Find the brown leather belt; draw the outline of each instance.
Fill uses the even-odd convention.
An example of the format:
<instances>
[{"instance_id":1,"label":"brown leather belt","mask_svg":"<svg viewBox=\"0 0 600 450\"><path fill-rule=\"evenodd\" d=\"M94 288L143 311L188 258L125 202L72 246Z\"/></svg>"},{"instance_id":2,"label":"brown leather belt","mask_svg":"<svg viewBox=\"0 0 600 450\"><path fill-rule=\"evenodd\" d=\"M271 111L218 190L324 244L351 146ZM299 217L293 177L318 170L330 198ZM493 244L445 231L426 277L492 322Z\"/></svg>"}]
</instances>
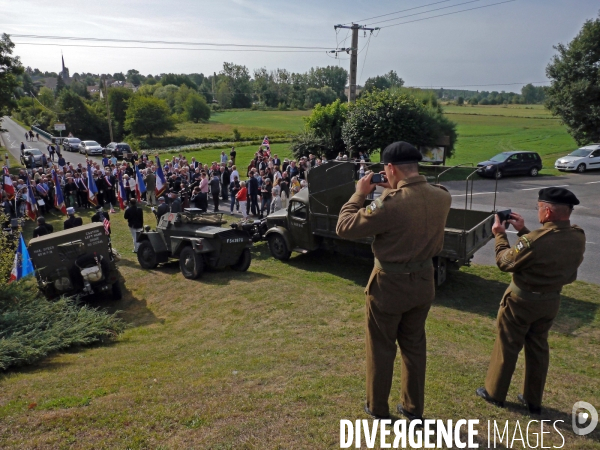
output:
<instances>
[{"instance_id":1,"label":"brown leather belt","mask_svg":"<svg viewBox=\"0 0 600 450\"><path fill-rule=\"evenodd\" d=\"M398 273L405 274L417 272L430 268L433 268L433 264L432 259L430 259L423 261L404 263L387 262L381 261L375 258L375 266L385 272L390 273Z\"/></svg>"},{"instance_id":2,"label":"brown leather belt","mask_svg":"<svg viewBox=\"0 0 600 450\"><path fill-rule=\"evenodd\" d=\"M548 300L553 299L560 298L560 290L556 291L546 292L533 292L527 291L518 287L512 280L508 288L516 295L521 298L529 301Z\"/></svg>"}]
</instances>

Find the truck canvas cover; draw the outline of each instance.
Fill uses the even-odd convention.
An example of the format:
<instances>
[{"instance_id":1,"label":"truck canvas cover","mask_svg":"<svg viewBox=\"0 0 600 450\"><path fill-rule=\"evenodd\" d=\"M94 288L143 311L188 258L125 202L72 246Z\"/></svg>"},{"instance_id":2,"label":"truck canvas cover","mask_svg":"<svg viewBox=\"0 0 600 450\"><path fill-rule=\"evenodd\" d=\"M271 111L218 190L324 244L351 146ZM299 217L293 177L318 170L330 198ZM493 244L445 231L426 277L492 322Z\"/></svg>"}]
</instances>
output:
<instances>
[{"instance_id":1,"label":"truck canvas cover","mask_svg":"<svg viewBox=\"0 0 600 450\"><path fill-rule=\"evenodd\" d=\"M320 166L312 168L308 173L307 177L309 196L309 205L311 213L333 215L337 216L344 204L348 201L355 191L355 174L356 168L354 163L337 161L330 161Z\"/></svg>"}]
</instances>

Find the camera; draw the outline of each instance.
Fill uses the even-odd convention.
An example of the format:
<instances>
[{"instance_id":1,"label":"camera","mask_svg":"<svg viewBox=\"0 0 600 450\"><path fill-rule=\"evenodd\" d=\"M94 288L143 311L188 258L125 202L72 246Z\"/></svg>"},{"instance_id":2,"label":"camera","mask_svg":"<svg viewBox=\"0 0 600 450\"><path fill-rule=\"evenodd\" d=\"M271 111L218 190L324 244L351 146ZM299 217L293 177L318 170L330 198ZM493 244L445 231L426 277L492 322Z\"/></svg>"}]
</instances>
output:
<instances>
[{"instance_id":1,"label":"camera","mask_svg":"<svg viewBox=\"0 0 600 450\"><path fill-rule=\"evenodd\" d=\"M372 177L370 183L372 184L385 183L387 180L383 174L375 173Z\"/></svg>"},{"instance_id":2,"label":"camera","mask_svg":"<svg viewBox=\"0 0 600 450\"><path fill-rule=\"evenodd\" d=\"M501 223L505 223L508 219L510 219L512 211L509 209L507 210L499 211L496 213L498 216ZM505 228L508 229L510 225L511 224L507 223L506 224Z\"/></svg>"}]
</instances>

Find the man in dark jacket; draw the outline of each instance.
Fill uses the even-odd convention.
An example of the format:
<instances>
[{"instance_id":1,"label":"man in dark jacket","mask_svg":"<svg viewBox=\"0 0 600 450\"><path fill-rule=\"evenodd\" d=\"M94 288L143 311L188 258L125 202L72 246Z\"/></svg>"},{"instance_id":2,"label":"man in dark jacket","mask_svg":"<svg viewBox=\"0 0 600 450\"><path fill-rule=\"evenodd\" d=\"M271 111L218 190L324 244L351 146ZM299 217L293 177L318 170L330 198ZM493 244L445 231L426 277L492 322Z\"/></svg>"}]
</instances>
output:
<instances>
[{"instance_id":1,"label":"man in dark jacket","mask_svg":"<svg viewBox=\"0 0 600 450\"><path fill-rule=\"evenodd\" d=\"M67 209L68 219L64 221L64 230L70 229L79 226L83 225L83 222L81 218L75 216L75 208L71 207L70 207L68 208Z\"/></svg>"},{"instance_id":2,"label":"man in dark jacket","mask_svg":"<svg viewBox=\"0 0 600 450\"><path fill-rule=\"evenodd\" d=\"M128 220L128 224L133 240L134 244L134 248L133 252L136 253L140 244L137 241L137 234L142 231L143 227L143 210L137 206L137 202L135 198L134 198L129 201L129 205L126 209L124 215L124 219Z\"/></svg>"},{"instance_id":3,"label":"man in dark jacket","mask_svg":"<svg viewBox=\"0 0 600 450\"><path fill-rule=\"evenodd\" d=\"M221 174L220 176L221 178L221 190L222 200L225 202L229 201L228 200L228 191L231 179L231 173L226 166L221 166L220 170Z\"/></svg>"},{"instance_id":4,"label":"man in dark jacket","mask_svg":"<svg viewBox=\"0 0 600 450\"><path fill-rule=\"evenodd\" d=\"M169 205L165 202L165 198L162 196L158 198L158 201L159 205L155 210L153 207L153 211L156 217L157 223L157 225L162 216L170 211Z\"/></svg>"},{"instance_id":5,"label":"man in dark jacket","mask_svg":"<svg viewBox=\"0 0 600 450\"><path fill-rule=\"evenodd\" d=\"M45 219L43 216L41 216L37 218L37 221L38 225L34 230L33 234L33 238L34 238L42 236L49 234L53 232L53 226L50 224L46 224Z\"/></svg>"},{"instance_id":6,"label":"man in dark jacket","mask_svg":"<svg viewBox=\"0 0 600 450\"><path fill-rule=\"evenodd\" d=\"M249 200L247 203L247 213L251 211L254 216L258 215L259 211L258 201L259 187L258 181L255 177L255 173L253 170L250 175L251 175L247 183L248 188Z\"/></svg>"},{"instance_id":7,"label":"man in dark jacket","mask_svg":"<svg viewBox=\"0 0 600 450\"><path fill-rule=\"evenodd\" d=\"M209 182L209 186L213 201L214 207L214 212L218 212L219 210L220 183L221 184L219 175L217 174L216 170L212 178Z\"/></svg>"},{"instance_id":8,"label":"man in dark jacket","mask_svg":"<svg viewBox=\"0 0 600 450\"><path fill-rule=\"evenodd\" d=\"M178 213L182 212L182 203L181 199L177 193L173 192L170 195L171 199L170 210L171 213Z\"/></svg>"}]
</instances>

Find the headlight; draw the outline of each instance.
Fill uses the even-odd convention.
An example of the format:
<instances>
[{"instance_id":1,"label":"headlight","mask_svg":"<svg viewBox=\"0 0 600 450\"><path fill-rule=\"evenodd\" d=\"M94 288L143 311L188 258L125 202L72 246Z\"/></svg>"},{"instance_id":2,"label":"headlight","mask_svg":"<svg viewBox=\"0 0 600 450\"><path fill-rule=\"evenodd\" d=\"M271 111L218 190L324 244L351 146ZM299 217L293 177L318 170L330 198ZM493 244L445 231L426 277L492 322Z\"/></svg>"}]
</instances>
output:
<instances>
[{"instance_id":1,"label":"headlight","mask_svg":"<svg viewBox=\"0 0 600 450\"><path fill-rule=\"evenodd\" d=\"M485 167L487 168L486 169L490 170L491 169L495 167L493 165L489 165Z\"/></svg>"}]
</instances>

